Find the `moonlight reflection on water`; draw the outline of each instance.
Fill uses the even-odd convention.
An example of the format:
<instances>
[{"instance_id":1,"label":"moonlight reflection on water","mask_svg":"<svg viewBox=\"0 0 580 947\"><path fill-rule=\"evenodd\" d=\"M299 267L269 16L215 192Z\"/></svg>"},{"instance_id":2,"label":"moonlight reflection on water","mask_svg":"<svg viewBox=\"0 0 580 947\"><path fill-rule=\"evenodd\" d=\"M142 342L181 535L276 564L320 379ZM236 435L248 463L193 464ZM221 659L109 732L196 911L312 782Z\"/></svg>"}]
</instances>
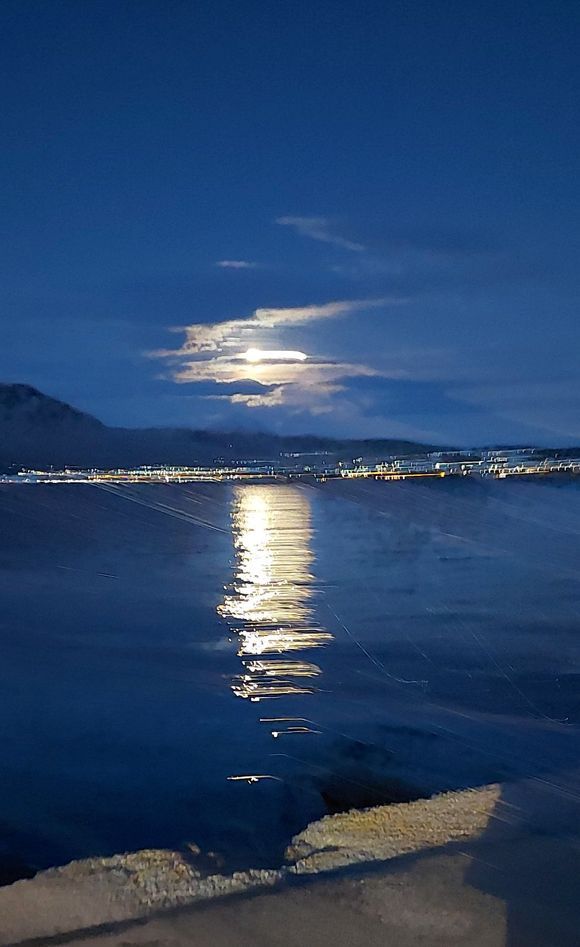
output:
<instances>
[{"instance_id":1,"label":"moonlight reflection on water","mask_svg":"<svg viewBox=\"0 0 580 947\"><path fill-rule=\"evenodd\" d=\"M231 686L236 696L254 701L297 694L312 694L316 689L309 681L319 676L322 670L315 664L299 658L277 657L300 651L307 651L327 645L334 637L316 622L314 614L315 582L311 569L313 564L311 510L307 492L299 487L248 485L234 488L231 519L235 557L234 579L217 611L226 620L239 640L238 653L242 660L243 672L235 677Z\"/></svg>"},{"instance_id":2,"label":"moonlight reflection on water","mask_svg":"<svg viewBox=\"0 0 580 947\"><path fill-rule=\"evenodd\" d=\"M326 811L322 793L335 805L360 805L382 800L385 781L437 792L530 775L577 797L580 570L580 493L577 482L487 483L450 479L427 484L327 483L317 489L300 485L138 485L113 493L85 485L31 486L0 490L0 675L4 728L0 774L1 848L36 868L118 851L179 846L185 837L240 864L277 864L290 836Z\"/></svg>"}]
</instances>

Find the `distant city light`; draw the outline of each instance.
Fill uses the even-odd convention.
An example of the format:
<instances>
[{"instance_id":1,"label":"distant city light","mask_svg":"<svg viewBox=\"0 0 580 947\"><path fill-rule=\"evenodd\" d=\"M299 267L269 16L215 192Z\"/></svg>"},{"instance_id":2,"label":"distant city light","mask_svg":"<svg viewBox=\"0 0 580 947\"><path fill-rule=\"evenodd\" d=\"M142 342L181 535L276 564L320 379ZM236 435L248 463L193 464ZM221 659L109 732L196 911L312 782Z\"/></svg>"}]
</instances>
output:
<instances>
[{"instance_id":1,"label":"distant city light","mask_svg":"<svg viewBox=\"0 0 580 947\"><path fill-rule=\"evenodd\" d=\"M177 483L233 481L251 483L288 483L301 480L323 482L335 479L366 479L394 481L418 478L485 477L500 479L516 476L580 475L580 456L559 456L533 448L467 451L438 451L414 455L390 456L384 459L357 457L347 461L332 455L330 451L281 453L282 462L271 459L240 459L227 463L221 459L208 466L145 465L140 467L107 469L71 467L40 469L20 469L13 473L0 473L0 484L87 483L104 486L127 483ZM277 602L261 603L260 569L266 570L272 566L272 552L267 542L270 514L266 506L244 511L246 522L237 524L246 535L243 545L252 550L252 583L244 579L245 597L233 596L237 608L246 611L237 617L245 619L255 606L266 604L276 613ZM241 645L241 654L258 656L295 650L292 636L283 625L273 628L267 623L235 629ZM316 647L326 642L326 634L317 629L307 647ZM300 640L305 643L305 629Z\"/></svg>"}]
</instances>

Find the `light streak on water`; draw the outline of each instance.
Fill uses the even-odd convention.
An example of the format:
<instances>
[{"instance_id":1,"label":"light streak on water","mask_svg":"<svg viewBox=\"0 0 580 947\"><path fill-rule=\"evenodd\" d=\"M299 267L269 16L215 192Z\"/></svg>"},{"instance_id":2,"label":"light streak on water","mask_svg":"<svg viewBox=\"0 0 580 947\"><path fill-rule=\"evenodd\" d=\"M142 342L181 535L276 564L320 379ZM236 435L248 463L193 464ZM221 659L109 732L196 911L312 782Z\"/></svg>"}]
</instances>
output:
<instances>
[{"instance_id":1,"label":"light streak on water","mask_svg":"<svg viewBox=\"0 0 580 947\"><path fill-rule=\"evenodd\" d=\"M249 784L254 784L264 780L272 780L282 782L281 778L274 775L266 774L253 774L249 775L234 775L227 777L227 781L241 782L245 782Z\"/></svg>"},{"instance_id":2,"label":"light streak on water","mask_svg":"<svg viewBox=\"0 0 580 947\"><path fill-rule=\"evenodd\" d=\"M244 485L233 488L232 529L235 557L234 578L217 610L238 638L238 654L242 660L243 671L232 680L231 687L235 695L252 701L315 693L318 689L301 681L320 677L321 667L309 661L276 656L323 647L333 640L333 635L317 623L315 615L315 581L312 572L313 564L311 510L309 496L300 487Z\"/></svg>"}]
</instances>

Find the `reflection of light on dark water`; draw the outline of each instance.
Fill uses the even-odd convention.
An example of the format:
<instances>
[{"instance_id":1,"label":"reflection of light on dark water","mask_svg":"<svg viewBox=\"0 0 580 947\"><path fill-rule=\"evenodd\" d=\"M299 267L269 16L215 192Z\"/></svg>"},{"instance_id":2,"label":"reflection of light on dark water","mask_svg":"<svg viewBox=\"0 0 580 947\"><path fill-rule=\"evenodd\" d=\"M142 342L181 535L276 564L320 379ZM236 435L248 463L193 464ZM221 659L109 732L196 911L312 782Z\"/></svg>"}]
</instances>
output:
<instances>
[{"instance_id":1,"label":"reflection of light on dark water","mask_svg":"<svg viewBox=\"0 0 580 947\"><path fill-rule=\"evenodd\" d=\"M232 527L235 556L234 579L217 611L227 620L239 643L238 653L244 670L232 680L231 688L236 696L254 701L291 695L311 694L316 691L312 681L322 673L317 664L298 658L285 657L291 653L319 648L329 643L333 636L314 620L314 578L311 571L313 561L311 511L307 493L298 487L246 485L234 488Z\"/></svg>"},{"instance_id":2,"label":"reflection of light on dark water","mask_svg":"<svg viewBox=\"0 0 580 947\"><path fill-rule=\"evenodd\" d=\"M416 795L529 777L545 790L555 817L564 810L562 792L579 801L580 691L580 482L558 485L443 481L428 485L328 482L317 489L293 484L132 487L130 497L81 485L6 490L0 497L0 678L5 728L0 773L0 865L43 867L75 858L147 847L172 848L190 840L245 867L279 863L289 838L325 811L403 800Z\"/></svg>"}]
</instances>

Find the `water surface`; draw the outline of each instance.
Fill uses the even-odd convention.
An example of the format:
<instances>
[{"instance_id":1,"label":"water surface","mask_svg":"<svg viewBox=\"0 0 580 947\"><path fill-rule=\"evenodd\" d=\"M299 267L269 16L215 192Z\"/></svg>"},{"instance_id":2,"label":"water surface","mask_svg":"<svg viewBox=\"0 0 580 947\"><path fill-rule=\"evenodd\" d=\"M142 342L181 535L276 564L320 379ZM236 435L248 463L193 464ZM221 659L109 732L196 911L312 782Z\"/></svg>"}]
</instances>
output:
<instances>
[{"instance_id":1,"label":"water surface","mask_svg":"<svg viewBox=\"0 0 580 947\"><path fill-rule=\"evenodd\" d=\"M5 486L0 493L0 692L4 748L0 760L0 845L37 868L83 856L151 846L176 847L189 841L224 854L227 864L275 863L290 835L325 811L527 775L577 794L580 640L580 486L574 481L486 483L448 480L435 483L330 483L318 485L73 486Z\"/></svg>"}]
</instances>

